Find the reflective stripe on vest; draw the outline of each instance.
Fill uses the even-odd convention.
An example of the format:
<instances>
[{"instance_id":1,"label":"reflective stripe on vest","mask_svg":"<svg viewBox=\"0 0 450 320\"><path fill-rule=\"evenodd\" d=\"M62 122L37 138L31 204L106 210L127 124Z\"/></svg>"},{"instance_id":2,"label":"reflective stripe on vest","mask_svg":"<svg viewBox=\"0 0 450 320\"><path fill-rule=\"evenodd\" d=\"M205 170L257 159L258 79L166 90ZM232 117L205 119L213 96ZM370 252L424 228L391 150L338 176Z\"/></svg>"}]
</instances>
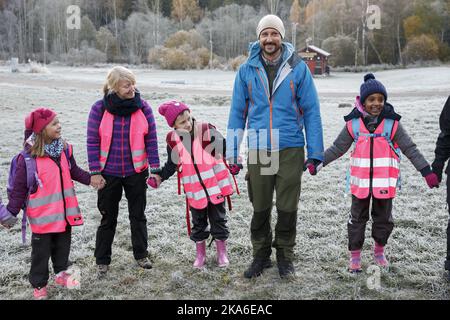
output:
<instances>
[{"instance_id":1,"label":"reflective stripe on vest","mask_svg":"<svg viewBox=\"0 0 450 320\"><path fill-rule=\"evenodd\" d=\"M397 181L397 179L391 178L383 178L385 179L379 178L374 178L376 179L372 179L372 187L377 188L381 188L396 187ZM351 176L350 180L352 185L355 185L361 188L369 188L370 183L370 179L362 179L352 176Z\"/></svg>"},{"instance_id":2,"label":"reflective stripe on vest","mask_svg":"<svg viewBox=\"0 0 450 320\"><path fill-rule=\"evenodd\" d=\"M64 151L60 160L61 172L56 163L48 157L40 157L36 158L37 175L41 182L38 187L35 193L30 195L27 205L27 216L33 233L41 234L48 233L58 233L66 231L67 223L74 226L83 224L83 220L75 192L73 182L71 178L68 160Z\"/></svg>"},{"instance_id":3,"label":"reflective stripe on vest","mask_svg":"<svg viewBox=\"0 0 450 320\"><path fill-rule=\"evenodd\" d=\"M63 199L63 195L60 193L56 193L45 197L40 198L30 199L28 203L28 208L34 208L59 201ZM64 190L64 196L65 198L75 196L75 192L74 189L66 189L68 190Z\"/></svg>"},{"instance_id":4,"label":"reflective stripe on vest","mask_svg":"<svg viewBox=\"0 0 450 320\"><path fill-rule=\"evenodd\" d=\"M147 154L145 144L145 137L148 133L149 127L148 122L143 112L139 109L131 115L130 124L129 140L133 165L136 172L139 173L147 169L148 165ZM114 116L105 109L99 129L100 143L100 162L101 170L104 170L108 158L110 146L112 141L114 124Z\"/></svg>"},{"instance_id":5,"label":"reflective stripe on vest","mask_svg":"<svg viewBox=\"0 0 450 320\"><path fill-rule=\"evenodd\" d=\"M61 221L65 221L65 217L72 217L80 215L81 213L80 209L78 207L76 208L69 208L66 210L66 214L64 214L64 212L42 217L36 218L29 218L30 225L31 224L38 225L42 225L54 222Z\"/></svg>"},{"instance_id":6,"label":"reflective stripe on vest","mask_svg":"<svg viewBox=\"0 0 450 320\"><path fill-rule=\"evenodd\" d=\"M215 204L222 203L225 197L233 193L232 183L227 169L222 159L217 159L202 148L202 142L196 133L192 144L193 162L191 155L186 149L178 136L175 132L169 132L173 135L172 137L176 142L174 150L178 153L180 162L182 166L181 179L188 202L189 206L198 209L206 208L208 204L208 200ZM201 132L202 124L198 123L196 132ZM195 168L197 166L198 174Z\"/></svg>"},{"instance_id":7,"label":"reflective stripe on vest","mask_svg":"<svg viewBox=\"0 0 450 320\"><path fill-rule=\"evenodd\" d=\"M224 164L220 163L216 165L211 169L203 172L200 172L200 177L201 175L202 180L211 179L209 178L215 177L215 172L219 172L223 170L227 170L226 166ZM182 182L185 183L195 183L200 182L200 181L197 174L193 174L195 175L187 176L183 176L182 178Z\"/></svg>"},{"instance_id":8,"label":"reflective stripe on vest","mask_svg":"<svg viewBox=\"0 0 450 320\"><path fill-rule=\"evenodd\" d=\"M371 192L375 198L382 199L394 198L396 194L396 188L399 176L400 165L398 156L395 151L396 145L392 143L392 138L394 137L398 127L398 121L387 121L384 119L378 126L374 133L370 133L365 126L361 118L348 121L347 126L349 132L355 140L355 147L351 155L350 164L350 179L351 193L359 199L364 199L368 197ZM372 143L372 156L371 155L371 145ZM384 126L392 126L388 128Z\"/></svg>"},{"instance_id":9,"label":"reflective stripe on vest","mask_svg":"<svg viewBox=\"0 0 450 320\"><path fill-rule=\"evenodd\" d=\"M397 169L399 169L399 162L397 159L391 158L379 158L377 159L373 159L373 167L393 167ZM351 166L359 167L364 168L370 168L370 159L355 158L351 158Z\"/></svg>"}]
</instances>

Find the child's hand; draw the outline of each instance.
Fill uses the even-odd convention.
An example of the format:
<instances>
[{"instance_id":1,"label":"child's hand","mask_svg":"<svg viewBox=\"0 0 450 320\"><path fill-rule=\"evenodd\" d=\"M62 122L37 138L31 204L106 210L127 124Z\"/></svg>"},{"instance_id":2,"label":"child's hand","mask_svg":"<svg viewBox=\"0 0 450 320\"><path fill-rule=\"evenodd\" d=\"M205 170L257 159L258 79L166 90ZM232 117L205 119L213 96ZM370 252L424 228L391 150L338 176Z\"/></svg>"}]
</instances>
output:
<instances>
[{"instance_id":1,"label":"child's hand","mask_svg":"<svg viewBox=\"0 0 450 320\"><path fill-rule=\"evenodd\" d=\"M102 175L98 174L99 175L95 175L91 176L91 181L90 185L94 187L95 189L100 190L105 187L106 183L106 182Z\"/></svg>"},{"instance_id":2,"label":"child's hand","mask_svg":"<svg viewBox=\"0 0 450 320\"><path fill-rule=\"evenodd\" d=\"M13 227L17 221L18 219L7 210L6 209L6 214L1 222L1 225L6 228L9 229Z\"/></svg>"},{"instance_id":3,"label":"child's hand","mask_svg":"<svg viewBox=\"0 0 450 320\"><path fill-rule=\"evenodd\" d=\"M159 175L155 174L151 174L149 178L147 180L147 184L154 189L156 189L160 186L161 182L161 177Z\"/></svg>"},{"instance_id":4,"label":"child's hand","mask_svg":"<svg viewBox=\"0 0 450 320\"><path fill-rule=\"evenodd\" d=\"M303 171L306 171L307 168L308 170L311 175L315 175L322 169L323 165L322 161L315 159L309 159L305 162L304 166Z\"/></svg>"},{"instance_id":5,"label":"child's hand","mask_svg":"<svg viewBox=\"0 0 450 320\"><path fill-rule=\"evenodd\" d=\"M243 168L242 164L230 164L229 166L229 170L231 174L235 176L236 174L237 176L242 168L243 170Z\"/></svg>"},{"instance_id":6,"label":"child's hand","mask_svg":"<svg viewBox=\"0 0 450 320\"><path fill-rule=\"evenodd\" d=\"M435 188L439 188L439 180L438 176L434 173L430 173L424 177L430 189L437 187Z\"/></svg>"}]
</instances>

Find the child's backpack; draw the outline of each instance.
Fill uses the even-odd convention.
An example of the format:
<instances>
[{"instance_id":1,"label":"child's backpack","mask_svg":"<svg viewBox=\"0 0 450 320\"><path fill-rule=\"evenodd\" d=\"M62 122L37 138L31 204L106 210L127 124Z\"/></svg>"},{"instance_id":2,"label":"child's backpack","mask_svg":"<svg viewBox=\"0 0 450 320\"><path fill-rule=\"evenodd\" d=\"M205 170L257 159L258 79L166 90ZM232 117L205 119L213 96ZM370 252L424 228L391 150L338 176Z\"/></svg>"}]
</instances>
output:
<instances>
[{"instance_id":1,"label":"child's backpack","mask_svg":"<svg viewBox=\"0 0 450 320\"><path fill-rule=\"evenodd\" d=\"M392 132L394 125L395 120L386 118L384 120L383 134L372 134L367 135L370 137L379 137L381 136L385 138L391 148L399 158L399 164L401 160L401 153L400 148L396 147L395 146L392 140ZM354 142L355 146L360 134L360 118L352 118L352 127ZM350 189L350 165L347 170L346 179L346 194L348 194ZM399 172L399 177L397 181L397 188L401 191L401 175Z\"/></svg>"},{"instance_id":2,"label":"child's backpack","mask_svg":"<svg viewBox=\"0 0 450 320\"><path fill-rule=\"evenodd\" d=\"M15 184L16 176L17 165L19 157L23 157L25 161L26 168L27 184L27 199L24 204L22 208L23 213L22 220L22 244L25 245L26 243L26 229L27 223L26 210L26 206L29 197L36 185L41 186L43 185L39 178L37 172L36 159L30 155L31 154L24 150L12 158L10 166L9 177L8 175L7 192L8 198L10 198L11 193ZM70 159L72 152L72 147L67 147L69 148L64 148L65 155L69 163L69 169L71 168Z\"/></svg>"}]
</instances>

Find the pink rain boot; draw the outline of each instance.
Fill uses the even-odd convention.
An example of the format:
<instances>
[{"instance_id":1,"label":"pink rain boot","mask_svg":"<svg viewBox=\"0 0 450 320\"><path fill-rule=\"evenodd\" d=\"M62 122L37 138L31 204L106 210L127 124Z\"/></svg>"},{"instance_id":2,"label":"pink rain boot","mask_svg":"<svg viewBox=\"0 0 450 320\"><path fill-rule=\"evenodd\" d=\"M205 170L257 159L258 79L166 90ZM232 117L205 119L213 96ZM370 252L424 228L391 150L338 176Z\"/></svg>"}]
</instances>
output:
<instances>
[{"instance_id":1,"label":"pink rain boot","mask_svg":"<svg viewBox=\"0 0 450 320\"><path fill-rule=\"evenodd\" d=\"M383 268L387 268L389 264L385 256L384 251L384 246L382 246L377 243L375 243L374 252L374 256L375 262L378 266Z\"/></svg>"},{"instance_id":2,"label":"pink rain boot","mask_svg":"<svg viewBox=\"0 0 450 320\"><path fill-rule=\"evenodd\" d=\"M41 287L43 288L35 288L33 294L35 300L47 300L48 298L47 292L47 288L45 287Z\"/></svg>"},{"instance_id":3,"label":"pink rain boot","mask_svg":"<svg viewBox=\"0 0 450 320\"><path fill-rule=\"evenodd\" d=\"M354 251L350 251L349 270L350 273L358 273L362 271L361 260L361 250L352 250Z\"/></svg>"},{"instance_id":4,"label":"pink rain boot","mask_svg":"<svg viewBox=\"0 0 450 320\"><path fill-rule=\"evenodd\" d=\"M217 262L219 267L224 268L222 267L226 267L229 265L229 261L227 255L226 241L224 240L215 240L216 244L217 252Z\"/></svg>"},{"instance_id":5,"label":"pink rain boot","mask_svg":"<svg viewBox=\"0 0 450 320\"><path fill-rule=\"evenodd\" d=\"M198 269L202 269L204 266L206 258L206 241L204 240L205 241L196 242L196 259L193 264L193 267Z\"/></svg>"},{"instance_id":6,"label":"pink rain boot","mask_svg":"<svg viewBox=\"0 0 450 320\"><path fill-rule=\"evenodd\" d=\"M66 288L71 289L78 288L80 285L79 281L76 279L70 274L65 271L62 271L57 274L55 278L55 282L56 284Z\"/></svg>"}]
</instances>

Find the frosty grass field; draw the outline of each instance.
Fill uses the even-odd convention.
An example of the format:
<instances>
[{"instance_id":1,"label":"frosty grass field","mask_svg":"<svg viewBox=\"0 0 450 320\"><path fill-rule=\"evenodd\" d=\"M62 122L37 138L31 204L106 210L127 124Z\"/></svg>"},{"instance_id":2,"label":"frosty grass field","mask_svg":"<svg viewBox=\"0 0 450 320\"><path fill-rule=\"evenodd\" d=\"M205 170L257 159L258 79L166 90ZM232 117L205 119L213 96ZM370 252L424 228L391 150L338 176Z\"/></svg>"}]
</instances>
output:
<instances>
[{"instance_id":1,"label":"frosty grass field","mask_svg":"<svg viewBox=\"0 0 450 320\"><path fill-rule=\"evenodd\" d=\"M242 273L251 261L251 249L249 227L252 211L246 192L243 173L237 177L242 194L233 198L234 209L229 215L230 238L228 243L231 266L224 271L215 266L215 245L208 248L207 270L193 270L194 244L187 238L184 197L176 195L176 177L172 178L157 190L149 190L147 209L149 245L153 268L147 271L136 267L132 254L126 201L123 197L113 252L113 261L107 279L96 280L96 268L94 256L95 233L101 217L96 207L96 191L77 183L78 197L86 224L73 230L71 259L80 272L81 284L79 289L68 291L54 287L52 279L49 293L52 299L355 299L450 299L449 286L443 279L443 264L445 256L445 232L448 216L445 200L445 186L429 191L425 181L406 158L401 161L402 188L394 202L395 228L386 250L392 266L388 272L381 272L380 286L374 289L369 285L373 275L365 272L356 277L347 273L347 233L346 226L350 205L350 197L344 197L345 175L349 154L322 170L316 177L304 175L300 202L295 265L298 277L281 281L276 267L267 270L262 277L250 281L243 278ZM84 68L50 67L51 74L10 73L7 67L0 67L0 195L6 199L6 184L10 159L21 147L24 116L37 106L47 106L57 111L62 122L64 137L74 145L74 152L79 165L87 170L86 147L86 122L91 105L101 97L100 90L107 72L107 68ZM179 99L188 103L197 119L212 122L225 134L234 77L234 72L210 71L171 72L134 68L143 97L152 105L157 123L161 164L166 160L165 136L169 129L163 118L157 112L157 106L167 99ZM450 92L450 67L428 68L378 72L375 76L387 86L389 100L403 117L402 123L427 159L433 161L435 142L439 131L438 120L439 114ZM0 299L32 299L31 288L27 278L30 264L30 246L22 247L20 239L20 224L9 231L0 227ZM343 117L351 108L337 108L340 103L353 103L364 74L335 73L329 78L316 78L315 82L320 96L325 146L329 146L344 125ZM369 222L363 254L364 272L372 265L370 227Z\"/></svg>"}]
</instances>

